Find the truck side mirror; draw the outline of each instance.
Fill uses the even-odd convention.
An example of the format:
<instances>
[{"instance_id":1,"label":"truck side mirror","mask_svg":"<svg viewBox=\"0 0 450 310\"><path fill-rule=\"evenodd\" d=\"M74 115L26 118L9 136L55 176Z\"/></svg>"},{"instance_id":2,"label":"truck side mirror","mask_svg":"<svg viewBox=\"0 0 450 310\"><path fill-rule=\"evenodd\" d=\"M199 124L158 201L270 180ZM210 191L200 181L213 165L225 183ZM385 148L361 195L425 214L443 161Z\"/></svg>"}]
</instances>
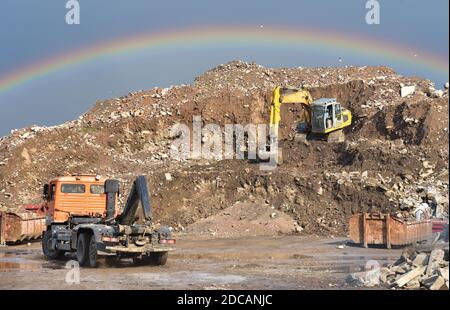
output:
<instances>
[{"instance_id":1,"label":"truck side mirror","mask_svg":"<svg viewBox=\"0 0 450 310\"><path fill-rule=\"evenodd\" d=\"M43 188L43 199L48 200L49 194L49 185L47 184L45 184Z\"/></svg>"}]
</instances>

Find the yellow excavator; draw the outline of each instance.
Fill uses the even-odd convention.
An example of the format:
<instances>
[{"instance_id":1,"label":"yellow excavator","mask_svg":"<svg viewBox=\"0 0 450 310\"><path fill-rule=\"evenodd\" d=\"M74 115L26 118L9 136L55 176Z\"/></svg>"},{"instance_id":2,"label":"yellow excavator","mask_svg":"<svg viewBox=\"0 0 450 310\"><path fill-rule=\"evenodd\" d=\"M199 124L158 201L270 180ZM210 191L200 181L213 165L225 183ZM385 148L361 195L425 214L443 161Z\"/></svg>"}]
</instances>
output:
<instances>
[{"instance_id":1,"label":"yellow excavator","mask_svg":"<svg viewBox=\"0 0 450 310\"><path fill-rule=\"evenodd\" d=\"M270 138L271 144L276 141L278 144L278 138L279 124L281 120L281 104L299 104L303 106L304 110L304 117L299 121L303 127L302 134L297 134L306 138L310 134L320 138L325 138L329 142L344 142L345 138L343 130L346 127L351 125L352 119L352 115L350 111L342 107L340 103L333 98L322 98L314 100L308 90L301 88L288 88L277 86L273 92L273 97L270 110ZM282 160L280 151L278 151L278 163Z\"/></svg>"}]
</instances>

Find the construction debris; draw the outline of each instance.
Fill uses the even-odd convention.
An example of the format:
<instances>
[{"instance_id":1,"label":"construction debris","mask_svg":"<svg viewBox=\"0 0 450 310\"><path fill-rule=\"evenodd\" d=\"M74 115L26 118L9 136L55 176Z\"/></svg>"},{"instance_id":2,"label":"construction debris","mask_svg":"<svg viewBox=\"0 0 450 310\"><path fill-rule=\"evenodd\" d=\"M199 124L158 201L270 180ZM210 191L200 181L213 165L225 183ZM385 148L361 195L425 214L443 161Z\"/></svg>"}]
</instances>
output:
<instances>
[{"instance_id":1,"label":"construction debris","mask_svg":"<svg viewBox=\"0 0 450 310\"><path fill-rule=\"evenodd\" d=\"M415 93L415 86L402 86L401 89L400 93L402 98L407 97Z\"/></svg>"},{"instance_id":2,"label":"construction debris","mask_svg":"<svg viewBox=\"0 0 450 310\"><path fill-rule=\"evenodd\" d=\"M176 230L221 213L238 202L268 201L274 208L268 215L270 225L280 219L286 219L288 230L294 233L343 236L348 233L348 222L353 213L380 212L405 220L415 219L418 208L427 203L431 217L448 218L448 91L440 98L425 95L433 83L424 79L402 76L387 67L266 68L254 63L234 61L218 66L197 77L192 85L181 85L164 88L156 87L97 102L89 111L72 121L53 127L32 126L12 131L10 135L0 138L0 205L8 211L18 211L24 204L41 202L42 182L56 176L77 173L97 174L120 180L124 193L129 192L135 174L146 174L152 189L156 217ZM174 137L170 134L173 124L185 124L191 129L193 116L200 115L204 124L215 124L223 127L227 124L267 124L271 92L276 85L307 87L314 98L335 98L355 116L345 143L330 145L324 141L295 141L297 122L302 111L300 107L284 106L280 131L280 145L283 150L283 165L268 174L249 160L176 159L172 157ZM401 98L400 84L415 87L415 94ZM275 219L269 218L272 212L278 213ZM123 204L127 197L121 196L119 202ZM260 222L257 231L266 223Z\"/></svg>"},{"instance_id":3,"label":"construction debris","mask_svg":"<svg viewBox=\"0 0 450 310\"><path fill-rule=\"evenodd\" d=\"M347 280L350 282L355 282L362 286L371 287L380 285L392 288L413 289L425 289L434 290L449 289L449 270L448 243L444 245L444 249L438 248L431 250L421 251L410 248L404 251L401 257L393 264L387 267L383 267L378 269L355 273L350 275Z\"/></svg>"}]
</instances>

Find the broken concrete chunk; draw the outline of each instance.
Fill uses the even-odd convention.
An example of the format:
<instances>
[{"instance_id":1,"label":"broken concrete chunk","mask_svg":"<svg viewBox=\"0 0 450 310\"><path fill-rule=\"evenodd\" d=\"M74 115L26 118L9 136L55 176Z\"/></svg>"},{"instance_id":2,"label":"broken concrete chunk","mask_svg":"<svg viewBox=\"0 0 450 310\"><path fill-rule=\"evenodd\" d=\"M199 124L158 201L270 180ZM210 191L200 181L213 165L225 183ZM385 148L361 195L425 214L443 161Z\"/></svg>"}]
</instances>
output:
<instances>
[{"instance_id":1,"label":"broken concrete chunk","mask_svg":"<svg viewBox=\"0 0 450 310\"><path fill-rule=\"evenodd\" d=\"M421 267L418 267L403 275L396 280L396 284L400 287L402 287L409 282L415 278L423 274L425 271L427 267L425 266Z\"/></svg>"},{"instance_id":2,"label":"broken concrete chunk","mask_svg":"<svg viewBox=\"0 0 450 310\"><path fill-rule=\"evenodd\" d=\"M416 256L412 262L413 266L417 267L424 266L428 264L428 255L424 253L423 253L416 255Z\"/></svg>"},{"instance_id":3,"label":"broken concrete chunk","mask_svg":"<svg viewBox=\"0 0 450 310\"><path fill-rule=\"evenodd\" d=\"M172 181L172 177L170 173L165 173L165 177L166 181L170 181L168 182Z\"/></svg>"},{"instance_id":4,"label":"broken concrete chunk","mask_svg":"<svg viewBox=\"0 0 450 310\"><path fill-rule=\"evenodd\" d=\"M410 289L419 289L421 285L420 281L420 277L421 276L417 277L408 282L405 286L405 288Z\"/></svg>"},{"instance_id":5,"label":"broken concrete chunk","mask_svg":"<svg viewBox=\"0 0 450 310\"><path fill-rule=\"evenodd\" d=\"M404 268L400 266L393 266L391 269L391 271L397 274L402 274L406 273L406 272L405 268Z\"/></svg>"},{"instance_id":6,"label":"broken concrete chunk","mask_svg":"<svg viewBox=\"0 0 450 310\"><path fill-rule=\"evenodd\" d=\"M436 269L440 266L438 265L443 262L445 254L444 250L440 249L436 249L431 252L428 263L426 271L426 275L431 275L434 271Z\"/></svg>"},{"instance_id":7,"label":"broken concrete chunk","mask_svg":"<svg viewBox=\"0 0 450 310\"><path fill-rule=\"evenodd\" d=\"M389 269L389 268L384 267L380 269L380 280L382 283L386 283L390 280L394 278L395 278L396 273Z\"/></svg>"},{"instance_id":8,"label":"broken concrete chunk","mask_svg":"<svg viewBox=\"0 0 450 310\"><path fill-rule=\"evenodd\" d=\"M438 276L435 280L433 284L431 284L428 288L431 290L440 290L446 283L442 276Z\"/></svg>"},{"instance_id":9,"label":"broken concrete chunk","mask_svg":"<svg viewBox=\"0 0 450 310\"><path fill-rule=\"evenodd\" d=\"M448 266L444 268L439 268L438 270L438 274L443 277L446 282L450 281L449 280L449 266Z\"/></svg>"},{"instance_id":10,"label":"broken concrete chunk","mask_svg":"<svg viewBox=\"0 0 450 310\"><path fill-rule=\"evenodd\" d=\"M372 287L376 286L380 284L380 280L379 276L378 269L373 269L375 270L371 270L362 272L357 272L352 274L347 277L347 282L351 283L355 283L362 286L368 287Z\"/></svg>"},{"instance_id":11,"label":"broken concrete chunk","mask_svg":"<svg viewBox=\"0 0 450 310\"><path fill-rule=\"evenodd\" d=\"M415 93L415 86L404 86L402 87L401 88L401 92L400 90L401 96L402 98L406 97Z\"/></svg>"},{"instance_id":12,"label":"broken concrete chunk","mask_svg":"<svg viewBox=\"0 0 450 310\"><path fill-rule=\"evenodd\" d=\"M420 279L421 284L427 288L431 287L435 282L439 276L440 275L433 275L431 276L425 276Z\"/></svg>"}]
</instances>

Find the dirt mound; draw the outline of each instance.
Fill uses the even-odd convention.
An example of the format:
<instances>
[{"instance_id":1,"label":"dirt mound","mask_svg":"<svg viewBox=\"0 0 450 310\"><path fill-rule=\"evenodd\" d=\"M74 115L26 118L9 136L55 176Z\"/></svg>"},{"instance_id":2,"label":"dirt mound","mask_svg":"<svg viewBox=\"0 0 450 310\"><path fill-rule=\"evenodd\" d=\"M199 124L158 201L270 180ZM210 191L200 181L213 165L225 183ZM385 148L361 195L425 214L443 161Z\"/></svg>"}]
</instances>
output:
<instances>
[{"instance_id":1,"label":"dirt mound","mask_svg":"<svg viewBox=\"0 0 450 310\"><path fill-rule=\"evenodd\" d=\"M393 140L402 139L404 143L417 145L426 144L431 145L436 143L440 144L448 143L448 106L448 101L445 99L439 99L431 102L426 100L412 103L406 101L396 106L390 106L378 112L373 119L373 123L366 127L365 133L370 134L375 132L386 139Z\"/></svg>"},{"instance_id":2,"label":"dirt mound","mask_svg":"<svg viewBox=\"0 0 450 310\"><path fill-rule=\"evenodd\" d=\"M448 212L448 150L448 92L440 99L429 93L431 82L417 78L404 77L385 67L299 68L270 69L252 63L236 61L213 68L198 78L193 85L185 85L134 92L122 97L97 102L90 111L71 122L52 127L33 126L13 131L10 135L0 139L0 208L14 210L25 204L39 202L43 184L52 177L74 173L93 173L119 179L123 185L122 193L127 193L135 174L148 175L156 219L179 230L205 218L222 220L227 216L222 212L239 202L250 203L256 213L267 204L296 221L302 234L346 234L347 219L354 213L367 210L380 211L394 211L405 205L405 198L414 199L408 203L409 209L423 202L438 205ZM314 97L335 97L354 114L353 125L348 129L346 142L341 144L329 144L322 141L297 142L294 138L301 107L293 105L282 106L281 141L285 163L274 171L260 171L258 163L244 160L225 160L217 161L197 160L177 161L171 158L171 127L178 122L192 127L193 116L200 115L204 124L267 124L272 89L277 85L307 87ZM416 90L412 95L402 98L400 94L401 85L414 85Z\"/></svg>"},{"instance_id":3,"label":"dirt mound","mask_svg":"<svg viewBox=\"0 0 450 310\"><path fill-rule=\"evenodd\" d=\"M222 238L234 238L246 236L260 236L267 235L288 234L297 232L301 230L296 222L289 216L282 212L275 210L275 207L269 205L262 201L259 201L254 203L240 202L219 212L219 213L204 219L201 219L186 228L186 233L198 235L207 235Z\"/></svg>"}]
</instances>

